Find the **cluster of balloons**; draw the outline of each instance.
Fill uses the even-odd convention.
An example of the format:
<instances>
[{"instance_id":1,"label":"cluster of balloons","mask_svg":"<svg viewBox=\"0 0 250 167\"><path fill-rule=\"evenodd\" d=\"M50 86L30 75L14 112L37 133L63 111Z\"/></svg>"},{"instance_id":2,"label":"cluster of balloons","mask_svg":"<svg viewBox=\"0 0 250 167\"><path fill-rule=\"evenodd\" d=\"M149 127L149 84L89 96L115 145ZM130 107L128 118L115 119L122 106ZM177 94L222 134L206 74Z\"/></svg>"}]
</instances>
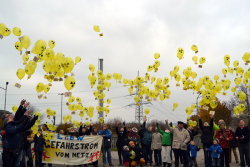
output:
<instances>
[{"instance_id":1,"label":"cluster of balloons","mask_svg":"<svg viewBox=\"0 0 250 167\"><path fill-rule=\"evenodd\" d=\"M154 64L153 65L149 65L147 68L148 73L149 72L153 70L153 68L155 72L157 72L160 65L160 61L156 59L159 59L160 58L160 54L159 53L155 53L154 56L154 57L156 60Z\"/></svg>"},{"instance_id":2,"label":"cluster of balloons","mask_svg":"<svg viewBox=\"0 0 250 167\"><path fill-rule=\"evenodd\" d=\"M189 126L195 127L197 124L197 122L195 121L189 120L188 122Z\"/></svg>"},{"instance_id":3,"label":"cluster of balloons","mask_svg":"<svg viewBox=\"0 0 250 167\"><path fill-rule=\"evenodd\" d=\"M45 72L46 73L44 77L50 84L44 84L39 82L36 87L36 91L39 93L43 91L46 93L50 90L50 86L52 86L51 81L63 81L63 77L65 77L64 84L67 90L69 91L74 88L75 84L75 80L72 76L74 76L72 71L75 65L81 61L81 56L76 56L75 61L70 57L65 57L63 53L59 52L57 53L53 50L55 46L55 40L49 40L47 48L47 43L43 40L36 41L31 51L27 51L31 43L31 41L29 37L25 35L21 36L22 32L20 28L14 27L12 31L14 35L19 37L15 44L15 49L19 51L22 56L23 64L26 66L23 68L19 68L16 73L17 76L21 81L25 76L26 73L28 75L28 79L34 74L37 67L37 63L43 62L42 66ZM10 28L7 28L5 24L1 23L0 26L0 38L3 38L3 36L10 36L11 32ZM31 60L30 58L30 53L35 54ZM23 55L22 48L26 49L26 51ZM71 73L72 77L64 74ZM16 87L20 88L20 84Z\"/></svg>"},{"instance_id":4,"label":"cluster of balloons","mask_svg":"<svg viewBox=\"0 0 250 167\"><path fill-rule=\"evenodd\" d=\"M46 112L48 119L50 119L50 116L55 116L56 115L56 111L54 110L50 110L52 109L48 108L47 107Z\"/></svg>"},{"instance_id":5,"label":"cluster of balloons","mask_svg":"<svg viewBox=\"0 0 250 167\"><path fill-rule=\"evenodd\" d=\"M68 119L70 124L71 122L72 124L72 115L68 114L68 115L63 116L63 120L65 124Z\"/></svg>"}]
</instances>

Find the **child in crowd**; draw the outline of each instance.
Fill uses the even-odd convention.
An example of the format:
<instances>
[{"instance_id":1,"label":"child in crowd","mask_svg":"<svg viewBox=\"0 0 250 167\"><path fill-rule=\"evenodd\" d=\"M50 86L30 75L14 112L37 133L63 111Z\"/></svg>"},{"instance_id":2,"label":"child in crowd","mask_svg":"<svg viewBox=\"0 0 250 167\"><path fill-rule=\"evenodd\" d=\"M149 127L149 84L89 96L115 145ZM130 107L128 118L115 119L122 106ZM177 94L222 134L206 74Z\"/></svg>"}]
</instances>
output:
<instances>
[{"instance_id":1,"label":"child in crowd","mask_svg":"<svg viewBox=\"0 0 250 167\"><path fill-rule=\"evenodd\" d=\"M213 161L212 162L212 167L219 167L221 166L220 153L224 152L223 151L220 145L219 146L219 141L218 139L214 139L214 145L212 145L209 149L205 149L212 152Z\"/></svg>"},{"instance_id":2,"label":"child in crowd","mask_svg":"<svg viewBox=\"0 0 250 167\"><path fill-rule=\"evenodd\" d=\"M195 142L192 140L191 140L189 145L188 143L188 147L190 151L190 154L189 167L193 167L191 166L195 165L193 166L198 167L196 159L197 155L197 151L201 150L200 149L199 147L195 146Z\"/></svg>"},{"instance_id":3,"label":"child in crowd","mask_svg":"<svg viewBox=\"0 0 250 167\"><path fill-rule=\"evenodd\" d=\"M43 166L42 162L43 148L43 147L46 143L45 144L45 139L43 137L42 131L43 130L39 129L37 134L35 135L34 139L35 145L34 143L35 159L35 163L37 167Z\"/></svg>"},{"instance_id":4,"label":"child in crowd","mask_svg":"<svg viewBox=\"0 0 250 167\"><path fill-rule=\"evenodd\" d=\"M125 167L129 167L130 159L130 157L133 155L129 153L129 148L126 144L124 147L123 145L123 159L125 166Z\"/></svg>"}]
</instances>

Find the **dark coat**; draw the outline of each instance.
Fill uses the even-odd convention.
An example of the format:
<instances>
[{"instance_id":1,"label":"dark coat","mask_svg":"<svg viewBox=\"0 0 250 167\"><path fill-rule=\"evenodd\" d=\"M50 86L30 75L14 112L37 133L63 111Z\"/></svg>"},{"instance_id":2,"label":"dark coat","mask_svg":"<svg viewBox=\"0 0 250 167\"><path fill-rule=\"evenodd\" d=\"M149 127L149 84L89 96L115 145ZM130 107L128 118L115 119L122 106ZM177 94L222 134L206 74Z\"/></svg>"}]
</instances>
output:
<instances>
[{"instance_id":1,"label":"dark coat","mask_svg":"<svg viewBox=\"0 0 250 167\"><path fill-rule=\"evenodd\" d=\"M210 126L203 126L201 119L199 119L199 123L201 131L202 131L201 140L202 143L213 143L213 138L214 132L212 131L213 129L213 119L210 120Z\"/></svg>"},{"instance_id":2,"label":"dark coat","mask_svg":"<svg viewBox=\"0 0 250 167\"><path fill-rule=\"evenodd\" d=\"M90 134L92 130L92 126L90 126L90 128L85 131L85 133L82 132L82 126L80 126L79 131L79 136L87 135L91 135Z\"/></svg>"},{"instance_id":3,"label":"dark coat","mask_svg":"<svg viewBox=\"0 0 250 167\"><path fill-rule=\"evenodd\" d=\"M151 146L152 138L152 134L153 134L151 130L151 132L147 130L149 129L146 129L146 122L144 122L143 125L144 136L143 139L143 144L148 145L146 146Z\"/></svg>"},{"instance_id":4,"label":"dark coat","mask_svg":"<svg viewBox=\"0 0 250 167\"><path fill-rule=\"evenodd\" d=\"M235 137L238 137L239 139L238 138L239 144L244 144L249 142L249 128L246 126L241 130L240 126L239 128L238 126L235 132ZM243 134L244 138L245 139L240 139L242 136Z\"/></svg>"},{"instance_id":5,"label":"dark coat","mask_svg":"<svg viewBox=\"0 0 250 167\"><path fill-rule=\"evenodd\" d=\"M236 148L237 146L237 140L236 139L235 132L231 131L229 132L232 134L233 138L234 139L230 141L230 148Z\"/></svg>"},{"instance_id":6,"label":"dark coat","mask_svg":"<svg viewBox=\"0 0 250 167\"><path fill-rule=\"evenodd\" d=\"M133 141L137 148L138 147L139 147L140 142L141 144L141 139L139 135L137 133L133 132L128 136L127 145L129 145L129 142L132 141Z\"/></svg>"},{"instance_id":7,"label":"dark coat","mask_svg":"<svg viewBox=\"0 0 250 167\"><path fill-rule=\"evenodd\" d=\"M131 156L133 155L128 152L130 151L124 150L123 151L123 161L126 162L130 162L130 156Z\"/></svg>"},{"instance_id":8,"label":"dark coat","mask_svg":"<svg viewBox=\"0 0 250 167\"><path fill-rule=\"evenodd\" d=\"M118 127L117 125L116 127L116 131L118 138L116 144L117 147L124 147L122 146L126 145L126 140L127 132L126 127L124 127L124 131L123 132L119 132Z\"/></svg>"},{"instance_id":9,"label":"dark coat","mask_svg":"<svg viewBox=\"0 0 250 167\"><path fill-rule=\"evenodd\" d=\"M190 137L190 141L188 143L195 138L193 137L196 136L199 132L198 133L198 129L195 133L194 130L190 131L191 130L188 130Z\"/></svg>"},{"instance_id":10,"label":"dark coat","mask_svg":"<svg viewBox=\"0 0 250 167\"><path fill-rule=\"evenodd\" d=\"M5 129L5 137L6 137L3 145L3 149L6 150L12 150L18 148L22 143L20 139L22 134L21 133L27 130L33 126L35 122L35 121L33 118L27 125L23 126L23 124L19 124L18 126L18 123L13 121L8 123Z\"/></svg>"},{"instance_id":11,"label":"dark coat","mask_svg":"<svg viewBox=\"0 0 250 167\"><path fill-rule=\"evenodd\" d=\"M146 155L143 149L139 147L134 147L136 148L131 149L133 148L130 148L130 152L132 149L135 153L136 157L133 159L130 160L133 161L138 161L142 158L146 159Z\"/></svg>"},{"instance_id":12,"label":"dark coat","mask_svg":"<svg viewBox=\"0 0 250 167\"><path fill-rule=\"evenodd\" d=\"M34 140L35 144L34 145L34 149L35 153L37 151L43 151L43 147L46 143L45 142L45 138L44 140L42 133L39 137L36 135L35 134Z\"/></svg>"}]
</instances>

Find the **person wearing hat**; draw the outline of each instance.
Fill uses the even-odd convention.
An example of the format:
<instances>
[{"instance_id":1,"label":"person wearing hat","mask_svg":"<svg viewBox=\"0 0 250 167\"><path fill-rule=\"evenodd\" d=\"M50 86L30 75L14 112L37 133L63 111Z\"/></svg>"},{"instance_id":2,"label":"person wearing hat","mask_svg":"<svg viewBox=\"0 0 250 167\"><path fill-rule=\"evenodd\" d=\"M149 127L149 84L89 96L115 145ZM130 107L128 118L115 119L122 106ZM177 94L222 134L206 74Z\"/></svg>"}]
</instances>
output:
<instances>
[{"instance_id":1,"label":"person wearing hat","mask_svg":"<svg viewBox=\"0 0 250 167\"><path fill-rule=\"evenodd\" d=\"M14 121L14 117L5 118L4 122L5 132L5 140L3 144L3 156L2 154L3 166L5 167L9 167L16 166L18 163L18 159L21 151L21 148L22 140L20 140L20 138L21 134L33 126L38 118L38 116L34 116L34 117L30 122L27 113L25 116L26 119L20 124L19 123ZM19 153L19 154L14 154L14 152Z\"/></svg>"},{"instance_id":2,"label":"person wearing hat","mask_svg":"<svg viewBox=\"0 0 250 167\"><path fill-rule=\"evenodd\" d=\"M132 156L130 157L131 163L131 167L136 167L137 163L138 165L139 163L140 167L144 166L145 162L145 158L146 156L145 152L142 148L138 147L136 147L134 142L132 140L131 142L130 140L129 145L130 152L134 154L136 156Z\"/></svg>"},{"instance_id":3,"label":"person wearing hat","mask_svg":"<svg viewBox=\"0 0 250 167\"><path fill-rule=\"evenodd\" d=\"M210 125L208 122L204 122L204 124L202 124L202 121L200 117L200 114L198 114L199 119L199 123L202 134L201 137L201 142L203 145L204 157L204 161L205 167L211 167L212 163L212 156L211 152L207 151L206 148L210 148L213 144L213 124L214 126L213 121L214 115L211 114L210 116L211 120L210 121Z\"/></svg>"},{"instance_id":4,"label":"person wearing hat","mask_svg":"<svg viewBox=\"0 0 250 167\"><path fill-rule=\"evenodd\" d=\"M182 121L178 121L178 126L177 126L174 128L170 127L169 123L168 125L168 120L165 120L167 128L168 129L173 133L173 139L172 148L174 153L175 159L175 167L179 167L179 161L178 161L181 154L183 157L184 163L184 167L188 167L187 154L187 145L190 140L190 136L188 131L185 129L184 128L184 123Z\"/></svg>"},{"instance_id":5,"label":"person wearing hat","mask_svg":"<svg viewBox=\"0 0 250 167\"><path fill-rule=\"evenodd\" d=\"M235 134L236 138L239 142L239 150L241 163L241 167L245 167L245 160L246 158L246 162L248 166L250 166L249 163L250 163L249 150L250 149L249 146L249 127L246 126L244 121L242 120L240 120L239 127L237 127Z\"/></svg>"},{"instance_id":6,"label":"person wearing hat","mask_svg":"<svg viewBox=\"0 0 250 167\"><path fill-rule=\"evenodd\" d=\"M138 132L137 128L133 127L131 131L131 134L128 135L127 145L130 141L133 141L136 147L140 147L139 146L141 142L141 139L138 133Z\"/></svg>"},{"instance_id":7,"label":"person wearing hat","mask_svg":"<svg viewBox=\"0 0 250 167\"><path fill-rule=\"evenodd\" d=\"M214 139L213 144L210 148L206 148L206 150L212 153L213 160L212 162L212 166L215 167L220 167L221 165L220 155L223 151L220 145L219 145L220 143L218 139Z\"/></svg>"},{"instance_id":8,"label":"person wearing hat","mask_svg":"<svg viewBox=\"0 0 250 167\"><path fill-rule=\"evenodd\" d=\"M220 123L220 128L216 133L215 138L219 140L220 144L221 148L222 146L223 152L221 154L221 167L224 167L224 162L226 166L227 167L229 167L229 153L230 145L230 141L233 140L233 137L229 130L225 128L225 123L226 122L222 121Z\"/></svg>"},{"instance_id":9,"label":"person wearing hat","mask_svg":"<svg viewBox=\"0 0 250 167\"><path fill-rule=\"evenodd\" d=\"M123 128L122 126L119 130L118 128L119 124L119 121L116 121L116 131L118 138L116 144L118 152L119 161L119 165L117 166L124 166L122 165L123 163L122 156L123 146L126 145L126 138L127 134L126 134L127 132L125 124L125 122L123 122Z\"/></svg>"},{"instance_id":10,"label":"person wearing hat","mask_svg":"<svg viewBox=\"0 0 250 167\"><path fill-rule=\"evenodd\" d=\"M153 132L152 131L152 126L149 126L146 130L146 123L147 119L145 115L144 119L143 128L144 133L143 144L143 148L146 154L146 160L145 158L146 162L145 164L146 166L149 161L150 165L151 167L152 165L152 154L151 145Z\"/></svg>"},{"instance_id":11,"label":"person wearing hat","mask_svg":"<svg viewBox=\"0 0 250 167\"><path fill-rule=\"evenodd\" d=\"M42 161L43 151L43 147L46 143L45 144L45 140L42 133L42 128L41 130L39 127L38 132L34 137L34 141L35 145L34 143L35 159L35 163L37 167L43 166Z\"/></svg>"}]
</instances>

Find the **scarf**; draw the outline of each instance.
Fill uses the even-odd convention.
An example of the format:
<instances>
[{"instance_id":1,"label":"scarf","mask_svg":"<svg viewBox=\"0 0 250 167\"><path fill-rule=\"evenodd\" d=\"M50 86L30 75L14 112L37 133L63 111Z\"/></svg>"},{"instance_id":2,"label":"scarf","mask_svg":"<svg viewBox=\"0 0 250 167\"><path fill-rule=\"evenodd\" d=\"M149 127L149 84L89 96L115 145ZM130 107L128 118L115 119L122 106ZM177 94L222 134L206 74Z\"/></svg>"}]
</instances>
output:
<instances>
[{"instance_id":1,"label":"scarf","mask_svg":"<svg viewBox=\"0 0 250 167\"><path fill-rule=\"evenodd\" d=\"M226 137L226 133L225 129L221 129L223 137L224 140Z\"/></svg>"},{"instance_id":2,"label":"scarf","mask_svg":"<svg viewBox=\"0 0 250 167\"><path fill-rule=\"evenodd\" d=\"M165 130L166 133L170 133L170 131L169 130Z\"/></svg>"}]
</instances>

